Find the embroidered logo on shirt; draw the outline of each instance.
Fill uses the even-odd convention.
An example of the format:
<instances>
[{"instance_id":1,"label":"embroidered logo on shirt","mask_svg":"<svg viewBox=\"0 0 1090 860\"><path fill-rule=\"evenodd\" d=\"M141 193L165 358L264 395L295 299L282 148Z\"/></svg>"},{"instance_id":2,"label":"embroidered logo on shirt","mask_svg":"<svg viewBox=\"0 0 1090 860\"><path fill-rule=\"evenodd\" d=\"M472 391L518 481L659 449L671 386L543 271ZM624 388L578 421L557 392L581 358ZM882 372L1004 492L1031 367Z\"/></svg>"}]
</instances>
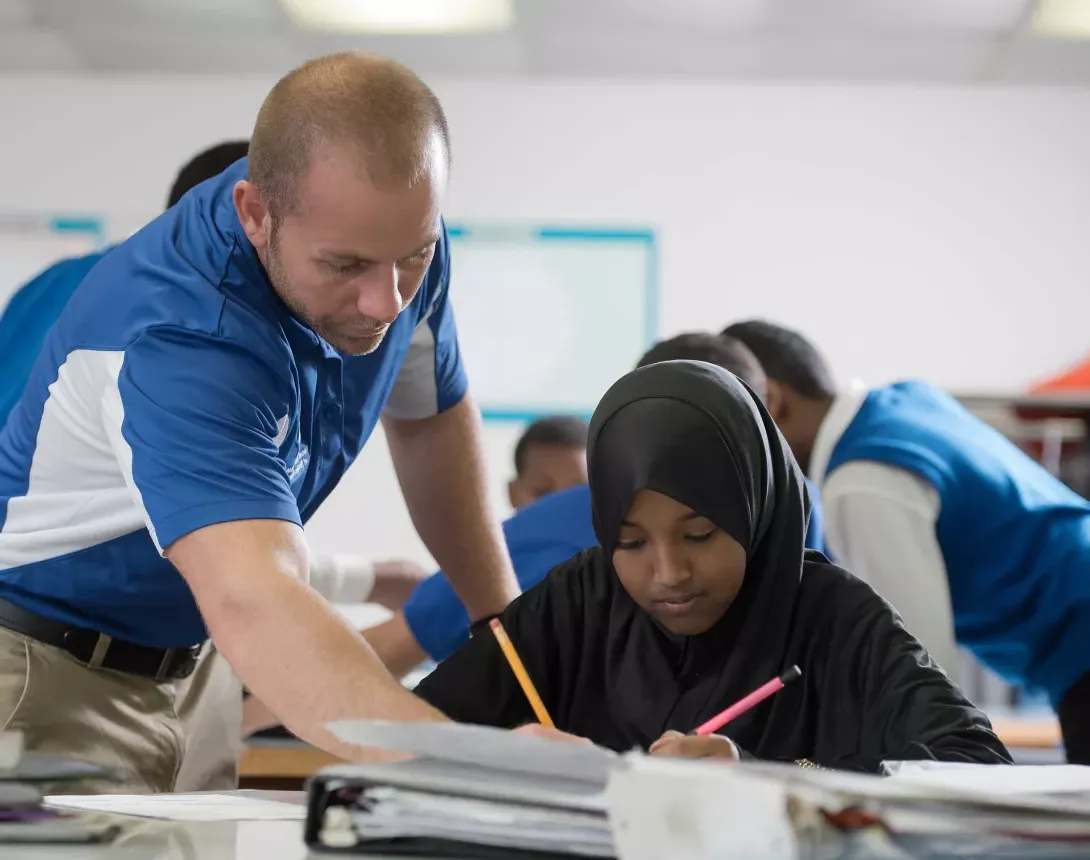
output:
<instances>
[{"instance_id":1,"label":"embroidered logo on shirt","mask_svg":"<svg viewBox=\"0 0 1090 860\"><path fill-rule=\"evenodd\" d=\"M294 461L288 471L289 481L294 482L305 470L309 462L309 449L306 445L301 445L297 453Z\"/></svg>"}]
</instances>

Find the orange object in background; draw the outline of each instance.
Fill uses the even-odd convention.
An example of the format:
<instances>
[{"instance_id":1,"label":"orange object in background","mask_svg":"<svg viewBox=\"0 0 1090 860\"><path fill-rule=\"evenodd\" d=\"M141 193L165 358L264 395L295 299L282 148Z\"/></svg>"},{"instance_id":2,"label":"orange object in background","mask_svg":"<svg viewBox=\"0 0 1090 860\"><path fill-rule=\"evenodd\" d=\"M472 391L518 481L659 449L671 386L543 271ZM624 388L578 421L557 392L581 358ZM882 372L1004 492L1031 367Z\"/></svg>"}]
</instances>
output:
<instances>
[{"instance_id":1,"label":"orange object in background","mask_svg":"<svg viewBox=\"0 0 1090 860\"><path fill-rule=\"evenodd\" d=\"M1058 375L1031 386L1029 394L1037 394L1084 392L1090 394L1090 358L1080 364Z\"/></svg>"},{"instance_id":2,"label":"orange object in background","mask_svg":"<svg viewBox=\"0 0 1090 860\"><path fill-rule=\"evenodd\" d=\"M1013 413L1023 421L1040 421L1052 419L1081 419L1087 426L1090 434L1090 357L1082 362L1057 375L1031 385L1025 398L1013 406ZM1029 402L1035 397L1085 399L1086 405L1077 402L1069 404L1036 404ZM1065 457L1085 450L1085 442L1064 441L1061 445L1060 456ZM1022 445L1028 455L1039 461L1043 455L1044 445L1039 441L1030 441Z\"/></svg>"}]
</instances>

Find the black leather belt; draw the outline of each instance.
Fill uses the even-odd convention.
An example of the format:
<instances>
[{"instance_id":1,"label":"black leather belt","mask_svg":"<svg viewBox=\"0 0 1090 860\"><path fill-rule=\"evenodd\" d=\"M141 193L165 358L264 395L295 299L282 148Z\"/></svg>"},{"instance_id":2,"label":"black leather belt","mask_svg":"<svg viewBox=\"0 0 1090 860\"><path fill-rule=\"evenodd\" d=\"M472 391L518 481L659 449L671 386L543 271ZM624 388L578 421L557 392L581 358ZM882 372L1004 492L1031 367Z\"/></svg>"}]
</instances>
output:
<instances>
[{"instance_id":1,"label":"black leather belt","mask_svg":"<svg viewBox=\"0 0 1090 860\"><path fill-rule=\"evenodd\" d=\"M150 678L160 681L184 679L194 672L202 646L198 645L185 648L160 649L143 646L113 638L105 634L39 616L4 600L0 600L0 626L43 643L61 648L91 669L107 669L131 675Z\"/></svg>"}]
</instances>

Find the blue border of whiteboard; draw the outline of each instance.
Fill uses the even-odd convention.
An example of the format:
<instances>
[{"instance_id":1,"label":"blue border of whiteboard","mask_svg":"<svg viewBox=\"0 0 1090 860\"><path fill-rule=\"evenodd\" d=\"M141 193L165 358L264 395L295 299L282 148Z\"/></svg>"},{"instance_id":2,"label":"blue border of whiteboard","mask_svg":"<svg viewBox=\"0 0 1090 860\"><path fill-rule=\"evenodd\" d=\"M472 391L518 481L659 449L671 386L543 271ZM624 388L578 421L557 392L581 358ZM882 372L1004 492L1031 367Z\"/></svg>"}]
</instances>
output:
<instances>
[{"instance_id":1,"label":"blue border of whiteboard","mask_svg":"<svg viewBox=\"0 0 1090 860\"><path fill-rule=\"evenodd\" d=\"M630 242L646 245L648 263L644 288L645 316L645 346L649 348L659 337L659 268L658 249L654 230L646 228L602 227L574 227L555 225L536 226L527 228L520 225L480 224L471 226L447 222L446 227L450 237L463 238L477 232L484 234L512 234L547 241ZM551 413L546 411L514 410L483 406L481 413L484 421L529 423ZM591 414L583 412L565 412L589 419Z\"/></svg>"},{"instance_id":2,"label":"blue border of whiteboard","mask_svg":"<svg viewBox=\"0 0 1090 860\"><path fill-rule=\"evenodd\" d=\"M56 216L48 219L48 227L54 232L66 234L77 233L86 233L94 237L99 249L105 248L109 244L105 222L103 219L95 217L79 216Z\"/></svg>"}]
</instances>

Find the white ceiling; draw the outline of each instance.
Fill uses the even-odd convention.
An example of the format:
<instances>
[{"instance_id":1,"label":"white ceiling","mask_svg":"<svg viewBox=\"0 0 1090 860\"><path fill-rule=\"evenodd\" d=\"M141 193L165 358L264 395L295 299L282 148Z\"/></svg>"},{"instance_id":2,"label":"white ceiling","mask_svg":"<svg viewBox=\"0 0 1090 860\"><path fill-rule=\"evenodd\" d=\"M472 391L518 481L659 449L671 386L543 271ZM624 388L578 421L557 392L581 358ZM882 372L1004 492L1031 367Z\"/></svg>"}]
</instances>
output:
<instances>
[{"instance_id":1,"label":"white ceiling","mask_svg":"<svg viewBox=\"0 0 1090 860\"><path fill-rule=\"evenodd\" d=\"M308 57L344 48L375 50L402 60L424 75L651 77L670 76L740 79L837 80L1090 85L1090 41L1045 40L1034 36L1029 25L1035 0L517 0L517 25L504 34L414 37L325 35L294 27L275 0L0 0L0 72L179 73L183 74L282 73Z\"/></svg>"}]
</instances>

